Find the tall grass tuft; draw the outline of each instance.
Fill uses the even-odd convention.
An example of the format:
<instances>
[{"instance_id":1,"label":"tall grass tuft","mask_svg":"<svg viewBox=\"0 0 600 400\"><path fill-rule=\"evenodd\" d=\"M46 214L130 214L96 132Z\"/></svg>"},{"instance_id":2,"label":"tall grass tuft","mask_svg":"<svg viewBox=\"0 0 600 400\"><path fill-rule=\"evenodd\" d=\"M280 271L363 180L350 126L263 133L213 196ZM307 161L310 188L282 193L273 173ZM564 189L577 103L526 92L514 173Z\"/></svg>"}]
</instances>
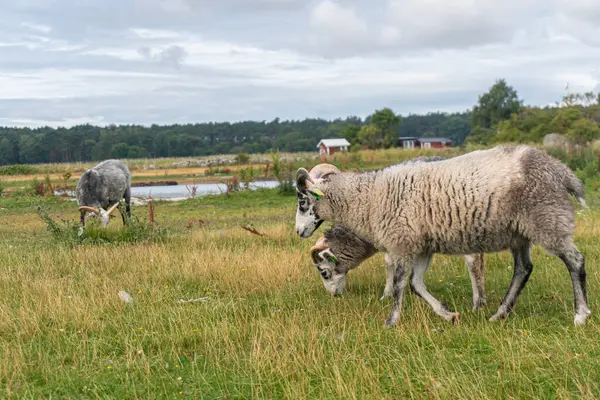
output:
<instances>
[{"instance_id":1,"label":"tall grass tuft","mask_svg":"<svg viewBox=\"0 0 600 400\"><path fill-rule=\"evenodd\" d=\"M107 228L102 227L98 218L88 218L85 227L80 226L78 222L71 220L66 220L59 217L56 220L51 217L47 206L39 205L37 208L37 214L44 223L55 241L68 246L72 246L86 244L120 244L143 243L151 242L156 243L164 243L167 239L171 232L169 230L157 228L153 223L139 220L137 217L132 217L125 226L119 226L119 229L110 229L114 222ZM118 224L122 223L118 220Z\"/></svg>"}]
</instances>

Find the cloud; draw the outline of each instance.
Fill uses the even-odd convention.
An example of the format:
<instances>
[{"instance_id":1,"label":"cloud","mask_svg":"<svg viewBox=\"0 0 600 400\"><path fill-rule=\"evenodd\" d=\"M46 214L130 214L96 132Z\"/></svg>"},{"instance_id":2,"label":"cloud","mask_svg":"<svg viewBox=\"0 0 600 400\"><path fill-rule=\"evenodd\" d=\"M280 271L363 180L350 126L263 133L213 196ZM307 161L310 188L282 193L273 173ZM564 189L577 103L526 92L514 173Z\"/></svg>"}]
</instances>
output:
<instances>
[{"instance_id":1,"label":"cloud","mask_svg":"<svg viewBox=\"0 0 600 400\"><path fill-rule=\"evenodd\" d=\"M391 42L399 45L412 47L421 46L438 48L459 47L468 47L476 45L510 41L523 22L537 13L538 17L543 13L539 6L539 2L528 0L509 0L502 2L491 0L457 0L450 2L442 0L390 0L388 5L387 16L388 23L381 34ZM536 20L528 19L529 23Z\"/></svg>"},{"instance_id":2,"label":"cloud","mask_svg":"<svg viewBox=\"0 0 600 400\"><path fill-rule=\"evenodd\" d=\"M466 110L497 78L505 78L528 104L548 104L561 99L567 82L572 91L600 90L600 36L597 21L600 16L600 3L584 0L506 0L503 4L486 0L458 0L450 3L439 0L220 0L106 0L102 2L70 0L7 2L0 17L0 125L67 125L87 121L98 124L119 123L160 123L285 118L364 116L385 105L400 113Z\"/></svg>"},{"instance_id":3,"label":"cloud","mask_svg":"<svg viewBox=\"0 0 600 400\"><path fill-rule=\"evenodd\" d=\"M324 35L336 39L360 41L366 36L368 32L366 22L359 18L356 11L353 7L346 7L337 2L330 0L325 0L314 5L310 13L310 25L317 31Z\"/></svg>"},{"instance_id":4,"label":"cloud","mask_svg":"<svg viewBox=\"0 0 600 400\"><path fill-rule=\"evenodd\" d=\"M138 49L139 54L144 58L148 60L154 61L175 67L179 67L187 55L186 51L183 47L176 45L171 45L161 50L155 51L148 47L144 46Z\"/></svg>"}]
</instances>

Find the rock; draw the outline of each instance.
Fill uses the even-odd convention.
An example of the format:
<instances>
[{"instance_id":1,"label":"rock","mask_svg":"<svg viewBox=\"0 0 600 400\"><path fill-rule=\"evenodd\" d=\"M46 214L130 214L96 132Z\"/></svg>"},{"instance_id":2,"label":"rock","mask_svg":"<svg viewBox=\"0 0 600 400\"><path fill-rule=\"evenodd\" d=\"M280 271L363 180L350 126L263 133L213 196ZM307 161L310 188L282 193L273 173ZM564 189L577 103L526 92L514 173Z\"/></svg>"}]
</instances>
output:
<instances>
[{"instance_id":1,"label":"rock","mask_svg":"<svg viewBox=\"0 0 600 400\"><path fill-rule=\"evenodd\" d=\"M126 292L122 290L118 292L118 295L121 300L126 303L133 303L133 298Z\"/></svg>"},{"instance_id":2,"label":"rock","mask_svg":"<svg viewBox=\"0 0 600 400\"><path fill-rule=\"evenodd\" d=\"M543 146L546 148L560 148L565 149L568 144L568 140L564 135L557 133L551 133L544 136L543 141Z\"/></svg>"}]
</instances>

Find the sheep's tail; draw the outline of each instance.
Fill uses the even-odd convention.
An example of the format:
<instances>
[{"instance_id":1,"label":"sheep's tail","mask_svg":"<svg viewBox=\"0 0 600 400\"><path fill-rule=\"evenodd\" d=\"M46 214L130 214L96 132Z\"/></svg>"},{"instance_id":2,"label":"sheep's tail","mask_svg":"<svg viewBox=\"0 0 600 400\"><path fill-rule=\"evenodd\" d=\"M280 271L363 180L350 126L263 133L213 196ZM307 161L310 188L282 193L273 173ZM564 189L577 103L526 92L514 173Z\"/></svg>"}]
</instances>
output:
<instances>
[{"instance_id":1,"label":"sheep's tail","mask_svg":"<svg viewBox=\"0 0 600 400\"><path fill-rule=\"evenodd\" d=\"M585 188L583 182L576 176L572 170L565 165L561 163L561 167L565 171L561 171L562 183L565 188L569 193L574 196L578 203L584 208L588 208L586 203L584 197Z\"/></svg>"}]
</instances>

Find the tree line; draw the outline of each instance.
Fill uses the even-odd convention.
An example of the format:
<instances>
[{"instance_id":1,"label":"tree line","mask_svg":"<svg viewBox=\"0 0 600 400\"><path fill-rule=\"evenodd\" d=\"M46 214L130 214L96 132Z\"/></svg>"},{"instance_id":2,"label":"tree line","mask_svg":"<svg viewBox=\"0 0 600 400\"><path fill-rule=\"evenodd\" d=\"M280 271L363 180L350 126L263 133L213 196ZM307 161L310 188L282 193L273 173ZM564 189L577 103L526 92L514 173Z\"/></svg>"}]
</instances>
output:
<instances>
[{"instance_id":1,"label":"tree line","mask_svg":"<svg viewBox=\"0 0 600 400\"><path fill-rule=\"evenodd\" d=\"M412 114L404 116L398 115L389 107L377 110L364 119L354 116L332 120L319 119L258 121L161 125L112 125L101 127L87 124L64 128L22 128L0 127L0 165L93 161L116 158L184 157L234 153L265 153L272 149L288 152L316 151L316 145L321 138L345 137L354 147L383 148L396 147L399 136L430 137L449 137L458 145L468 142L483 144L498 142L540 142L546 133L561 133L578 142L595 139L600 136L600 98L591 93L567 95L557 107L524 106L516 91L503 80L498 80L487 92L481 95L473 109L455 113L434 112L423 115Z\"/></svg>"},{"instance_id":2,"label":"tree line","mask_svg":"<svg viewBox=\"0 0 600 400\"><path fill-rule=\"evenodd\" d=\"M470 129L468 112L454 114L436 113L425 115L410 115L401 119L387 108L375 113L376 119L385 130L371 130L359 138L357 134L361 127L369 125L370 118L349 117L335 120L311 119L284 121L277 119L267 122L248 121L233 123L205 123L141 126L137 125L112 125L101 127L87 124L74 126L70 128L20 128L0 127L0 165L90 161L117 158L182 157L245 153L264 153L274 149L286 152L317 151L316 144L323 138L347 137L354 145L363 141L372 147L381 146L390 147L396 145L398 135L413 136L449 136L459 143L463 142ZM384 127L390 114L397 120Z\"/></svg>"}]
</instances>

